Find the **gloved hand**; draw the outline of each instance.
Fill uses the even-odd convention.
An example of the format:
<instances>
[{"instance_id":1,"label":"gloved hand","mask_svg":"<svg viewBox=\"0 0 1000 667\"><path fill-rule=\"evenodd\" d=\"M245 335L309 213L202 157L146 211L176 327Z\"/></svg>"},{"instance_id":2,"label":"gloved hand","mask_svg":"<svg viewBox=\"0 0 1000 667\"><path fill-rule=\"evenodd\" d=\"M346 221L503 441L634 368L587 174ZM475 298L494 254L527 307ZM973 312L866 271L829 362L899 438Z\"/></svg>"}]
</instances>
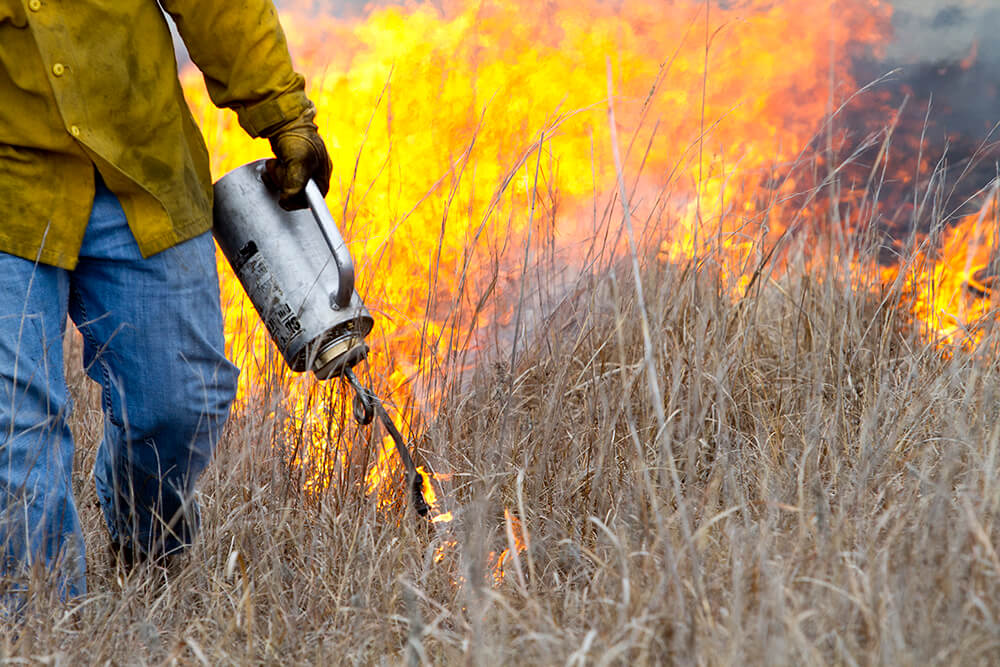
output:
<instances>
[{"instance_id":1,"label":"gloved hand","mask_svg":"<svg viewBox=\"0 0 1000 667\"><path fill-rule=\"evenodd\" d=\"M314 121L315 109L311 107L296 119L280 127L268 136L271 146L277 159L269 159L265 166L271 184L279 191L279 204L286 210L302 209L308 206L303 190L309 178L314 179L323 195L328 193L332 169L332 163Z\"/></svg>"}]
</instances>

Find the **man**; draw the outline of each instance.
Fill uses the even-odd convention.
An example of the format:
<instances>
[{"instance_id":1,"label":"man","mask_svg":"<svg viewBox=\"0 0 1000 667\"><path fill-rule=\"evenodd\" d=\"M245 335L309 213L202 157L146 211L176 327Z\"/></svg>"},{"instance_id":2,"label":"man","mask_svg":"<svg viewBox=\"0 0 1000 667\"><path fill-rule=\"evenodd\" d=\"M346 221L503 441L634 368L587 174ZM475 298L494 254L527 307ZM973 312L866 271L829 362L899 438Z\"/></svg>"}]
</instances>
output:
<instances>
[{"instance_id":1,"label":"man","mask_svg":"<svg viewBox=\"0 0 1000 667\"><path fill-rule=\"evenodd\" d=\"M64 597L85 593L84 544L71 491L73 445L67 423L70 406L62 370L62 341L67 313L83 336L85 369L102 387L105 426L93 476L113 547L125 562L171 554L190 544L199 522L192 495L195 480L208 463L234 397L237 371L225 357L211 226L212 189L205 143L181 95L170 32L159 5L172 15L216 105L232 108L249 134L269 139L277 159L268 166L285 206L296 206L308 177L315 178L324 194L329 186L330 162L313 120L315 111L304 93L304 79L293 71L285 39L271 0L0 0L0 411L0 572L10 584L34 566L56 571Z\"/></svg>"}]
</instances>

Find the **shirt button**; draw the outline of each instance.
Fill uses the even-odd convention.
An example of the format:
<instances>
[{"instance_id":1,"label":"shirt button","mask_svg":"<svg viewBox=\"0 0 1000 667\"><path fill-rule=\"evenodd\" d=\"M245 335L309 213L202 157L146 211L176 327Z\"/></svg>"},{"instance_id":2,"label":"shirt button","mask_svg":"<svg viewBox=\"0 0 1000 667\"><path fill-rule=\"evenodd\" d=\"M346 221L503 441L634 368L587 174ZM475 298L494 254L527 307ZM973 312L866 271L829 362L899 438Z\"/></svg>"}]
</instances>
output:
<instances>
[{"instance_id":1,"label":"shirt button","mask_svg":"<svg viewBox=\"0 0 1000 667\"><path fill-rule=\"evenodd\" d=\"M79 137L81 133L81 131L79 127L75 125L71 125L69 129L73 137Z\"/></svg>"},{"instance_id":2,"label":"shirt button","mask_svg":"<svg viewBox=\"0 0 1000 667\"><path fill-rule=\"evenodd\" d=\"M63 75L65 71L65 66L61 63L55 63L52 68L53 74L58 77Z\"/></svg>"}]
</instances>

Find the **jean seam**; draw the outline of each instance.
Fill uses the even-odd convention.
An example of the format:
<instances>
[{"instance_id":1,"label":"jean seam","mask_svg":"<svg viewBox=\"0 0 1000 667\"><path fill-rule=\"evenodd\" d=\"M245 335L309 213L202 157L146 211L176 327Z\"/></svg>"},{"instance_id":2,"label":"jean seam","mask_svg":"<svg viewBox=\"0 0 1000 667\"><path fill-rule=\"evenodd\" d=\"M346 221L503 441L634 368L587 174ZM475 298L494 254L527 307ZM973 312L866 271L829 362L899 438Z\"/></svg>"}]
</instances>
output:
<instances>
[{"instance_id":1,"label":"jean seam","mask_svg":"<svg viewBox=\"0 0 1000 667\"><path fill-rule=\"evenodd\" d=\"M77 304L82 317L82 323L77 328L95 349L95 356L91 363L98 362L103 379L102 386L102 395L104 406L105 416L117 426L121 426L112 414L111 383L111 376L106 363L101 357L101 345L87 324L89 318L84 300L76 287L71 287L71 297Z\"/></svg>"}]
</instances>

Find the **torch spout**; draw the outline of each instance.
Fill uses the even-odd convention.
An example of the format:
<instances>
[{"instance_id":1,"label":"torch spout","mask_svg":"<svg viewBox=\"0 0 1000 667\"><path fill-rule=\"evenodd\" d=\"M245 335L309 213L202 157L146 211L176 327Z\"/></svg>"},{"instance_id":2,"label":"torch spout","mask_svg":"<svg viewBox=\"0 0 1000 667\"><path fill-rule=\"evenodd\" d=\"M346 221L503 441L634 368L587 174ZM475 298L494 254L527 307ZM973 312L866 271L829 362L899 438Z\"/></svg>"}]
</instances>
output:
<instances>
[{"instance_id":1,"label":"torch spout","mask_svg":"<svg viewBox=\"0 0 1000 667\"><path fill-rule=\"evenodd\" d=\"M355 393L354 415L357 421L362 424L369 424L376 413L394 441L396 450L404 467L407 477L407 483L410 488L412 505L419 516L426 516L430 510L423 493L423 478L417 471L413 460L402 435L385 409L380 399L373 392L362 385L352 370L347 370L344 375Z\"/></svg>"}]
</instances>

